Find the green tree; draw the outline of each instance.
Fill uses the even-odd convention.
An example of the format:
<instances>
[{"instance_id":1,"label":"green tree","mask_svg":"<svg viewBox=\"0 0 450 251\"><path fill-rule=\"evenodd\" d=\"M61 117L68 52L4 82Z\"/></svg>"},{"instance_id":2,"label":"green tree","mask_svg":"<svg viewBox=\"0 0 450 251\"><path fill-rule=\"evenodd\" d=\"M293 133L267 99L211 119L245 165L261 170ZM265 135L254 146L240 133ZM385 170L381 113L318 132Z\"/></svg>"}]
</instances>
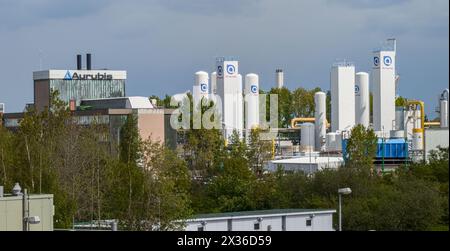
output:
<instances>
[{"instance_id":1,"label":"green tree","mask_svg":"<svg viewBox=\"0 0 450 251\"><path fill-rule=\"evenodd\" d=\"M362 125L358 125L353 127L350 133L350 136L347 143L346 156L347 160L346 166L351 167L362 169L369 169L373 167L373 160L376 155L377 139L373 129L367 129Z\"/></svg>"},{"instance_id":2,"label":"green tree","mask_svg":"<svg viewBox=\"0 0 450 251\"><path fill-rule=\"evenodd\" d=\"M133 114L129 114L131 115L127 115L126 122L122 127L120 131L120 160L125 163L128 164L136 165L141 156L140 155L141 151L140 146L140 141L141 141L137 125L137 117Z\"/></svg>"},{"instance_id":3,"label":"green tree","mask_svg":"<svg viewBox=\"0 0 450 251\"><path fill-rule=\"evenodd\" d=\"M281 88L272 88L269 92L268 94L274 94L278 95L278 108L279 116L278 121L280 129L281 128L286 128L291 124L289 124L291 120L293 117L293 111L292 106L293 108L292 96L291 92L285 87ZM267 107L270 107L270 100L271 99L267 98ZM267 109L267 112L266 117L270 117L269 114L269 109Z\"/></svg>"}]
</instances>

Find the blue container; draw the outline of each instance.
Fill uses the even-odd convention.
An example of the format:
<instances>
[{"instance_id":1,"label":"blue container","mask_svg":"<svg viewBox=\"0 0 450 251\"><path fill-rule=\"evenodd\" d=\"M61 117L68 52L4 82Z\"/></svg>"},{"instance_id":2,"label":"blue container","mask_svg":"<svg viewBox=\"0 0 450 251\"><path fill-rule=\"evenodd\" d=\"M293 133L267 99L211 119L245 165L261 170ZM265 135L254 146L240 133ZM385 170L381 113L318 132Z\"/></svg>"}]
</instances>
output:
<instances>
[{"instance_id":1,"label":"blue container","mask_svg":"<svg viewBox=\"0 0 450 251\"><path fill-rule=\"evenodd\" d=\"M376 158L379 159L385 158L386 159L404 159L408 158L408 143L403 139L396 138L394 139L386 139L383 143L383 139L378 139L376 155ZM343 141L342 139L342 145L344 160L347 160L347 151L346 146L347 148L348 139L344 139Z\"/></svg>"}]
</instances>

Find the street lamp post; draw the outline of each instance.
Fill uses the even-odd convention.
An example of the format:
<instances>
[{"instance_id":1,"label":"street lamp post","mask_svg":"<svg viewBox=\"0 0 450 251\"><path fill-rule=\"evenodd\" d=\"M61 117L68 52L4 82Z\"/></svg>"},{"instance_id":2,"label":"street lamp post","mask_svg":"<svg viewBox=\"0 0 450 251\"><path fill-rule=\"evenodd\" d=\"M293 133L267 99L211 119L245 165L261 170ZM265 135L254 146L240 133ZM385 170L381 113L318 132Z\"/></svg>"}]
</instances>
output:
<instances>
[{"instance_id":1,"label":"street lamp post","mask_svg":"<svg viewBox=\"0 0 450 251\"><path fill-rule=\"evenodd\" d=\"M349 188L340 188L342 189L338 189L339 201L339 231L342 231L342 195L347 195L351 193L353 191Z\"/></svg>"}]
</instances>

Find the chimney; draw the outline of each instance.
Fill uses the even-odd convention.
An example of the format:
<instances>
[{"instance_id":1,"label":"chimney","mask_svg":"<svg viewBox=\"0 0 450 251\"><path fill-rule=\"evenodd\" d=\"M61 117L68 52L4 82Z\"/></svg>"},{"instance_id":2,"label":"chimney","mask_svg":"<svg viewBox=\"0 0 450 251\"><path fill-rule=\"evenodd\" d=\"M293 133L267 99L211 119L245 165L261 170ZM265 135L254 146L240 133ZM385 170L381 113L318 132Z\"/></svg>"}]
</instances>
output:
<instances>
[{"instance_id":1,"label":"chimney","mask_svg":"<svg viewBox=\"0 0 450 251\"><path fill-rule=\"evenodd\" d=\"M283 70L281 69L276 69L276 80L277 88L282 88L284 84L284 77Z\"/></svg>"},{"instance_id":2,"label":"chimney","mask_svg":"<svg viewBox=\"0 0 450 251\"><path fill-rule=\"evenodd\" d=\"M87 70L91 70L92 69L91 66L91 55L89 52L87 55L86 53L86 58L87 56L86 60L87 66L86 64Z\"/></svg>"},{"instance_id":3,"label":"chimney","mask_svg":"<svg viewBox=\"0 0 450 251\"><path fill-rule=\"evenodd\" d=\"M77 70L82 70L82 55L78 54L77 57Z\"/></svg>"}]
</instances>

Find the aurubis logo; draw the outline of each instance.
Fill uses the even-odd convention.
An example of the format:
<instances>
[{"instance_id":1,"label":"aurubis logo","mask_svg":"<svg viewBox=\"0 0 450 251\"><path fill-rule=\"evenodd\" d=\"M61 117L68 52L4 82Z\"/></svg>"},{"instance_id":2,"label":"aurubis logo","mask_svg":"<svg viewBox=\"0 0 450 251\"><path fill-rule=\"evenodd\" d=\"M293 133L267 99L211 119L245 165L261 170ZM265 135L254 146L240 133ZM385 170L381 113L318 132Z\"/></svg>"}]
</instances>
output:
<instances>
[{"instance_id":1,"label":"aurubis logo","mask_svg":"<svg viewBox=\"0 0 450 251\"><path fill-rule=\"evenodd\" d=\"M230 64L226 66L227 73L230 74L235 74L236 70L234 65Z\"/></svg>"},{"instance_id":2,"label":"aurubis logo","mask_svg":"<svg viewBox=\"0 0 450 251\"><path fill-rule=\"evenodd\" d=\"M207 84L203 83L201 85L200 83L200 88L203 93L207 92L208 88Z\"/></svg>"},{"instance_id":3,"label":"aurubis logo","mask_svg":"<svg viewBox=\"0 0 450 251\"><path fill-rule=\"evenodd\" d=\"M258 92L258 87L255 85L251 85L251 92L255 94Z\"/></svg>"}]
</instances>

